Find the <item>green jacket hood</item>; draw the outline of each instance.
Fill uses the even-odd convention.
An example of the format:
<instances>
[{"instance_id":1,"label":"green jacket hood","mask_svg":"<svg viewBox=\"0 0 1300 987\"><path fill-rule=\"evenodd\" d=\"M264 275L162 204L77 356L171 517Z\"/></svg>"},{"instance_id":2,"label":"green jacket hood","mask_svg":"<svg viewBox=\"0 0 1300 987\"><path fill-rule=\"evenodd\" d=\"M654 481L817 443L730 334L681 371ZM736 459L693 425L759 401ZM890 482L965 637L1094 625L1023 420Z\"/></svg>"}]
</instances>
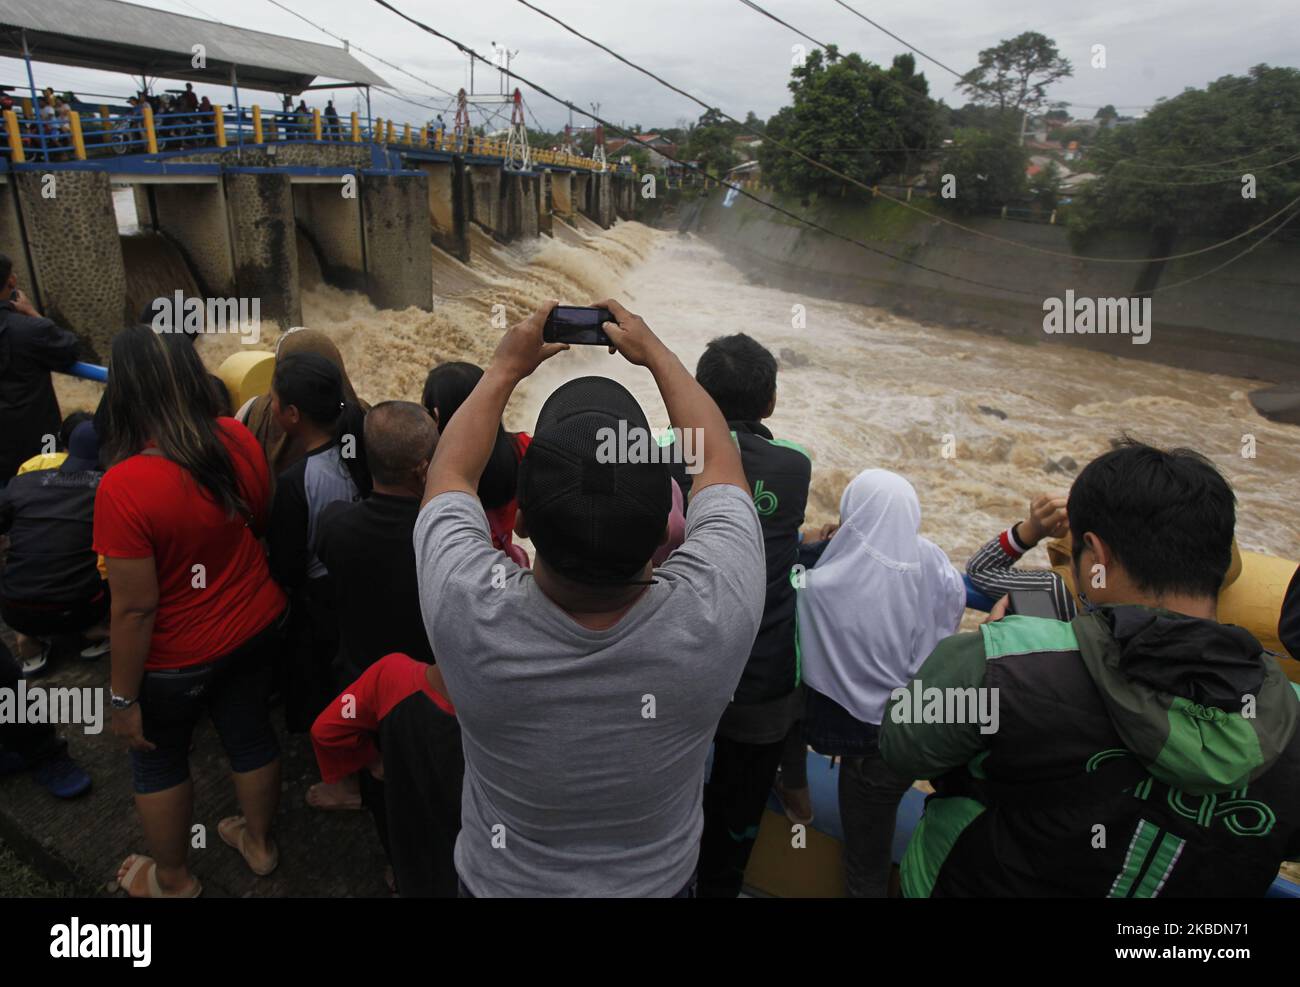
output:
<instances>
[{"instance_id":1,"label":"green jacket hood","mask_svg":"<svg viewBox=\"0 0 1300 987\"><path fill-rule=\"evenodd\" d=\"M1298 698L1278 663L1249 632L1239 627L1142 606L1105 606L1072 620L1083 661L1123 742L1158 780L1194 795L1240 789L1268 770L1286 748L1297 728Z\"/></svg>"}]
</instances>

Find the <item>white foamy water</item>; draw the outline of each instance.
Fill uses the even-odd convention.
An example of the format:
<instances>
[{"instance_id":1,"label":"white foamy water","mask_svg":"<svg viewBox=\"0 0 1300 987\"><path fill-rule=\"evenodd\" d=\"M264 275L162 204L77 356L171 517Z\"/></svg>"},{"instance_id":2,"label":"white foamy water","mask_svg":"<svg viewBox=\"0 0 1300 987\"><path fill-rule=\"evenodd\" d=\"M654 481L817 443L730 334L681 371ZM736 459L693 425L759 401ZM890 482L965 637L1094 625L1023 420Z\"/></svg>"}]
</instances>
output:
<instances>
[{"instance_id":1,"label":"white foamy water","mask_svg":"<svg viewBox=\"0 0 1300 987\"><path fill-rule=\"evenodd\" d=\"M1073 475L1045 471L1047 461L1069 456L1082 466L1122 433L1160 445L1188 445L1208 455L1227 475L1239 496L1238 535L1241 547L1300 559L1300 512L1294 490L1300 474L1300 428L1268 422L1254 412L1247 398L1252 382L1122 359L1127 342L1117 337L1114 354L1061 346L1031 345L977 333L926 326L876 309L752 285L708 243L626 222L605 233L588 223L575 230L557 226L557 236L504 247L475 229L471 266L434 252L435 310L378 311L361 295L322 286L303 292L304 324L335 336L359 395L372 402L392 398L418 400L426 372L439 361L461 359L485 364L502 332L492 326L492 306L501 304L512 322L548 296L581 305L613 294L645 319L692 370L709 338L744 330L775 352L791 351L797 360L781 362L776 413L768 423L776 435L804 444L815 460L808 523L835 520L844 484L864 467L886 467L911 479L923 504L923 530L960 564L979 544L1025 514L1029 499L1039 492L1067 489ZM522 386L507 412L507 426L532 431L541 402L562 381L585 374L604 373L625 383L643 404L653 425L667 420L649 373L599 348L579 348L552 359ZM99 386L59 380L65 412L97 401ZM232 337L210 336L199 343L206 362L213 367L241 345ZM795 303L806 308L806 329L791 328ZM1245 435L1254 435L1256 459L1240 456ZM941 456L945 435L955 439L955 458ZM279 330L264 325L263 346L272 347ZM981 405L1005 413L1005 420L978 410Z\"/></svg>"}]
</instances>

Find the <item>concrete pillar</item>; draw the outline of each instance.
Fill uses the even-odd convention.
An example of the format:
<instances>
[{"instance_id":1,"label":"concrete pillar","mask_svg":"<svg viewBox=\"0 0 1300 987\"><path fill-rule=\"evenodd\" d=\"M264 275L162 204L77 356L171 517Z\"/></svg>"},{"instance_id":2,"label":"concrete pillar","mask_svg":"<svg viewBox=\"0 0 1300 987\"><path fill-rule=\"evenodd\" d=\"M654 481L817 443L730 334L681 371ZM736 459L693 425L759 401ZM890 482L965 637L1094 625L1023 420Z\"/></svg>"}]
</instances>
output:
<instances>
[{"instance_id":1,"label":"concrete pillar","mask_svg":"<svg viewBox=\"0 0 1300 987\"><path fill-rule=\"evenodd\" d=\"M553 235L552 210L550 187L551 174L547 172L540 172L533 180L535 187L535 196L537 211L537 222L538 234Z\"/></svg>"},{"instance_id":2,"label":"concrete pillar","mask_svg":"<svg viewBox=\"0 0 1300 987\"><path fill-rule=\"evenodd\" d=\"M424 173L401 174L363 172L361 191L362 214L367 272L367 290L373 304L379 307L397 309L413 306L426 310L432 310L432 249L427 217L428 179Z\"/></svg>"},{"instance_id":3,"label":"concrete pillar","mask_svg":"<svg viewBox=\"0 0 1300 987\"><path fill-rule=\"evenodd\" d=\"M140 230L145 231L153 230L155 226L155 219L152 198L150 194L150 186L137 184L131 187L137 218L137 224Z\"/></svg>"},{"instance_id":4,"label":"concrete pillar","mask_svg":"<svg viewBox=\"0 0 1300 987\"><path fill-rule=\"evenodd\" d=\"M321 261L322 273L327 283L348 290L364 290L367 284L360 201L360 197L344 197L344 183L298 184L292 186L294 216L297 224L314 246Z\"/></svg>"},{"instance_id":5,"label":"concrete pillar","mask_svg":"<svg viewBox=\"0 0 1300 987\"><path fill-rule=\"evenodd\" d=\"M537 238L539 231L538 212L537 177L529 175L518 176L520 183L521 215L521 225L520 234L526 237Z\"/></svg>"},{"instance_id":6,"label":"concrete pillar","mask_svg":"<svg viewBox=\"0 0 1300 987\"><path fill-rule=\"evenodd\" d=\"M293 195L288 174L242 172L231 170L224 175L225 190L234 255L235 278L238 297L259 300L261 316L286 328L302 322Z\"/></svg>"},{"instance_id":7,"label":"concrete pillar","mask_svg":"<svg viewBox=\"0 0 1300 987\"><path fill-rule=\"evenodd\" d=\"M571 172L550 172L549 177L552 213L566 219L571 219L574 213L574 198L573 194L574 176Z\"/></svg>"},{"instance_id":8,"label":"concrete pillar","mask_svg":"<svg viewBox=\"0 0 1300 987\"><path fill-rule=\"evenodd\" d=\"M39 289L34 280L27 253L27 246L21 221L15 183L10 178L0 183L0 252L10 259L20 288L40 305Z\"/></svg>"},{"instance_id":9,"label":"concrete pillar","mask_svg":"<svg viewBox=\"0 0 1300 987\"><path fill-rule=\"evenodd\" d=\"M475 164L469 166L471 189L471 205L470 218L492 234L504 233L501 214L502 196L502 170L499 166Z\"/></svg>"},{"instance_id":10,"label":"concrete pillar","mask_svg":"<svg viewBox=\"0 0 1300 987\"><path fill-rule=\"evenodd\" d=\"M465 216L467 173L462 161L459 157L447 162L417 162L413 165L428 176L428 210L433 243L465 262L469 261L470 248Z\"/></svg>"},{"instance_id":11,"label":"concrete pillar","mask_svg":"<svg viewBox=\"0 0 1300 987\"><path fill-rule=\"evenodd\" d=\"M614 208L614 200L613 191L614 177L609 171L593 176L595 195L593 203L593 219L603 227L607 229L613 226L616 219Z\"/></svg>"},{"instance_id":12,"label":"concrete pillar","mask_svg":"<svg viewBox=\"0 0 1300 987\"><path fill-rule=\"evenodd\" d=\"M108 173L95 171L13 172L10 179L15 182L34 280L40 289L40 308L47 317L82 336L93 359L106 358L111 337L127 322L125 272Z\"/></svg>"},{"instance_id":13,"label":"concrete pillar","mask_svg":"<svg viewBox=\"0 0 1300 987\"><path fill-rule=\"evenodd\" d=\"M503 174L503 211L499 233L505 240L513 240L524 234L524 218L525 210L523 190L523 176L516 174Z\"/></svg>"},{"instance_id":14,"label":"concrete pillar","mask_svg":"<svg viewBox=\"0 0 1300 987\"><path fill-rule=\"evenodd\" d=\"M200 288L208 297L230 297L236 295L234 260L224 189L220 181L205 184L154 185L151 203L157 230L166 234L176 244L194 272Z\"/></svg>"},{"instance_id":15,"label":"concrete pillar","mask_svg":"<svg viewBox=\"0 0 1300 987\"><path fill-rule=\"evenodd\" d=\"M591 183L591 175L587 172L571 172L572 189L571 208L570 216L577 213L589 214L589 187Z\"/></svg>"},{"instance_id":16,"label":"concrete pillar","mask_svg":"<svg viewBox=\"0 0 1300 987\"><path fill-rule=\"evenodd\" d=\"M608 172L590 173L585 182L585 214L604 229L613 225L614 218L612 195L612 175Z\"/></svg>"}]
</instances>

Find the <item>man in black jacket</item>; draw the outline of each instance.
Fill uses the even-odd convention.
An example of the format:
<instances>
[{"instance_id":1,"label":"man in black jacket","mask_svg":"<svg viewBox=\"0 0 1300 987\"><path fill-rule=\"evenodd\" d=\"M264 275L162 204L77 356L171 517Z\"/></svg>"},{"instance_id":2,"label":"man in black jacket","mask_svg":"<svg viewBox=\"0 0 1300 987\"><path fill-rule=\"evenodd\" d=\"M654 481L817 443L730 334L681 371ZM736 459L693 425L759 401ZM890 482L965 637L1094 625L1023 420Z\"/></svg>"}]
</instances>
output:
<instances>
[{"instance_id":1,"label":"man in black jacket","mask_svg":"<svg viewBox=\"0 0 1300 987\"><path fill-rule=\"evenodd\" d=\"M426 664L434 661L421 613L413 535L427 469L439 436L436 424L421 404L391 400L372 407L365 419L364 438L373 485L372 493L361 502L333 502L321 511L316 553L330 574L341 652L334 671L340 689L358 678L381 657L399 652ZM336 783L323 782L309 790L308 803L323 809L356 806L360 797L373 808L377 803L377 790L364 771Z\"/></svg>"},{"instance_id":2,"label":"man in black jacket","mask_svg":"<svg viewBox=\"0 0 1300 987\"><path fill-rule=\"evenodd\" d=\"M15 475L20 464L40 451L53 452L62 421L50 374L52 370L67 370L77 360L79 344L75 336L41 316L18 287L12 261L0 254L0 485L4 485Z\"/></svg>"},{"instance_id":3,"label":"man in black jacket","mask_svg":"<svg viewBox=\"0 0 1300 987\"><path fill-rule=\"evenodd\" d=\"M702 897L735 897L740 893L744 874L768 796L789 735L802 715L802 691L799 687L795 635L795 587L792 581L811 477L811 458L799 445L774 438L760 420L771 416L775 408L777 363L770 352L746 334L713 339L698 362L696 378L722 411L735 437L763 531L767 569L767 593L761 625L739 684L715 734L712 768L704 791L704 824L700 854L698 895ZM795 740L801 760L805 748Z\"/></svg>"},{"instance_id":4,"label":"man in black jacket","mask_svg":"<svg viewBox=\"0 0 1300 987\"><path fill-rule=\"evenodd\" d=\"M901 864L905 896L1064 897L1227 897L1264 895L1283 861L1300 857L1300 704L1277 660L1245 629L1217 622L1217 597L1230 561L1236 507L1232 491L1213 465L1195 453L1126 443L1094 460L1077 477L1068 500L1075 586L1081 589L1082 612L1069 622L1011 614L940 642L908 686L895 691L881 728L880 751L891 768L907 777L931 779L935 787Z\"/></svg>"}]
</instances>

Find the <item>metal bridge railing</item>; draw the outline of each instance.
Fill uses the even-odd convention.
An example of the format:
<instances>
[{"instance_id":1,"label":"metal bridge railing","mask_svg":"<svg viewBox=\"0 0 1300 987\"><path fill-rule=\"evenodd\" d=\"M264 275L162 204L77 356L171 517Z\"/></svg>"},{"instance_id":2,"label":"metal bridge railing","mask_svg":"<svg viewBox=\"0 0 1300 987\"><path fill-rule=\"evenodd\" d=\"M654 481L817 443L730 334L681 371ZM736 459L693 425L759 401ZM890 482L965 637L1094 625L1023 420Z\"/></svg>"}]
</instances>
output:
<instances>
[{"instance_id":1,"label":"metal bridge railing","mask_svg":"<svg viewBox=\"0 0 1300 987\"><path fill-rule=\"evenodd\" d=\"M365 126L355 111L347 117L326 117L317 110L264 112L259 105L239 109L216 107L209 111L155 113L147 102L138 109L114 113L105 104L97 112L72 110L63 116L40 116L29 111L6 110L3 114L4 137L0 145L0 155L15 163L42 163L215 147L286 142L369 142L397 149L410 148L511 160L519 153L506 142L474 135L447 133L443 129L379 119ZM599 167L592 159L546 148L530 148L531 163L595 171ZM607 170L635 172L635 166L607 166Z\"/></svg>"}]
</instances>

